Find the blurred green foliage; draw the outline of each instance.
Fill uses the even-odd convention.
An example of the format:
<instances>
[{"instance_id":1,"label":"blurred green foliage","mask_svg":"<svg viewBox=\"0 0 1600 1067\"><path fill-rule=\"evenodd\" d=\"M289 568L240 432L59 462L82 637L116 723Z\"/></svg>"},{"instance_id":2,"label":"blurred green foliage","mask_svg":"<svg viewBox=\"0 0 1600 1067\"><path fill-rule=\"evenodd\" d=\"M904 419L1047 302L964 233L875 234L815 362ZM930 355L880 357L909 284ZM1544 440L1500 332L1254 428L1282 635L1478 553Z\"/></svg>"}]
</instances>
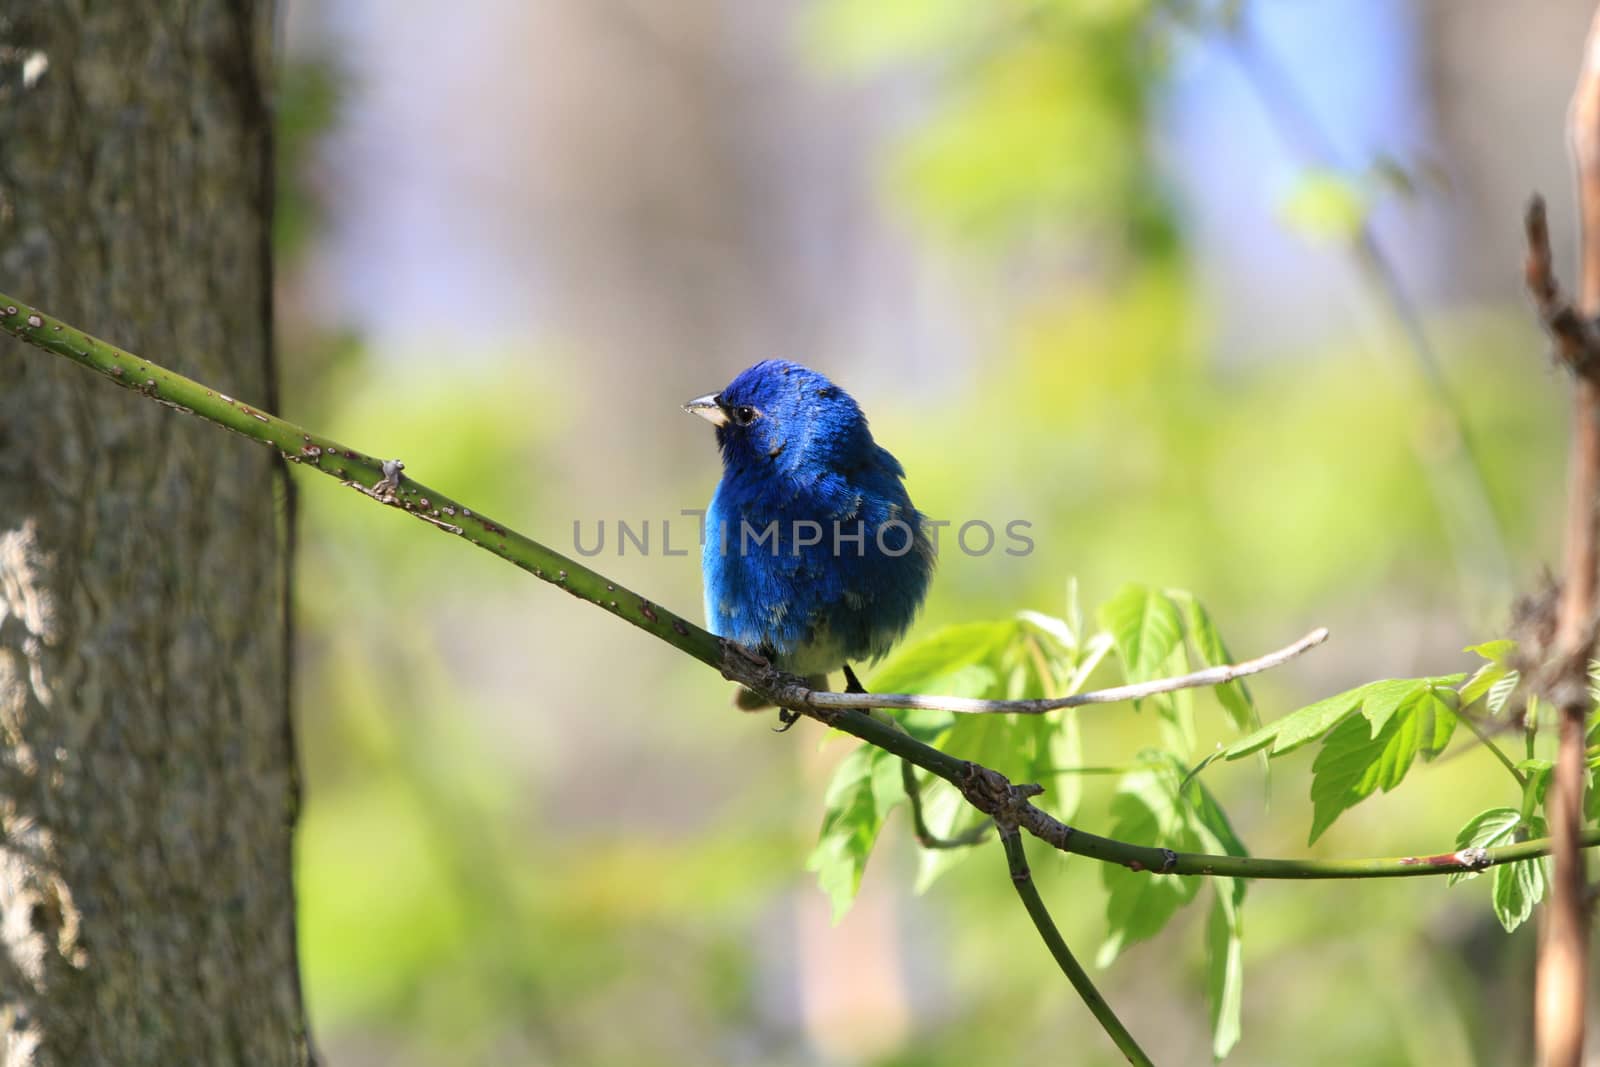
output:
<instances>
[{"instance_id":1,"label":"blurred green foliage","mask_svg":"<svg viewBox=\"0 0 1600 1067\"><path fill-rule=\"evenodd\" d=\"M890 1067L1115 1060L1037 942L992 843L962 863L909 849L885 769L802 728L780 742L728 711L718 680L495 563L320 483L303 486L299 707L309 786L300 853L303 957L314 1031L336 1063L771 1064L862 1061ZM1130 581L1193 589L1244 656L1327 622L1335 643L1223 703L1097 708L1072 718L1073 736L981 738L992 726L917 724L1016 773L1054 780L1048 802L1107 833L1156 818L1179 769L1145 753L1176 748L1197 757L1247 725L1373 678L1461 670L1460 645L1495 634L1502 619L1468 609L1472 579L1426 466L1443 433L1416 381L1386 356L1396 339L1312 341L1257 363L1220 350L1182 218L1151 160L1151 128L1176 38L1151 0L822 0L799 26L800 47L831 78L862 81L908 68L930 84L923 107L879 167L881 198L930 256L1006 295L992 349L947 393L861 396L928 514L1029 520L1038 548L1024 563L947 551L918 638L949 669L924 681L943 692L1036 692L1088 683L1003 654L1024 637L1099 661L1080 620L1069 651L1049 623L1073 574L1097 603ZM1122 956L1096 981L1159 1062L1194 1062L1242 1037L1229 1062L1472 1063L1515 1061L1530 972L1526 929L1507 940L1483 903L1429 882L1256 886L1247 941L1239 939L1240 887L1213 886L1209 913L1184 908L1147 944L1161 908L1136 906L1107 928L1117 873L1031 848L1042 891L1079 956ZM574 497L600 483L626 512L632 498L702 500L714 474L641 455L630 472L594 468L583 443L662 398L633 395L560 346L481 359L469 376L447 357L388 368L346 333L315 335L285 323L288 409L343 440L391 456L489 513L560 546ZM1485 448L1482 475L1523 578L1553 554L1561 382L1528 372L1537 342L1515 308L1427 308L1449 380ZM856 1045L812 1008L818 891L803 867L838 759L864 764L846 783L873 818L817 849L841 887L889 902L889 920L860 907L843 920L844 938L885 927L898 952L887 973L911 1019L859 1018ZM1310 855L1395 855L1503 829L1504 773L1479 749L1434 762L1401 799L1375 795L1345 812ZM289 264L324 221L299 173L338 111L343 79L324 63L284 71L280 251ZM1208 768L1204 793L1260 854L1302 852L1312 758L1285 758L1268 808L1253 761ZM1357 186L1310 174L1284 210L1308 230L1345 236L1365 207ZM663 561L636 582L685 609L699 597L694 562ZM930 788L929 818L954 831L961 810ZM1502 920L1528 899L1526 882L1494 891ZM875 689L906 688L905 658L869 677ZM1084 758L1134 775L1050 774ZM1186 632L1206 631L1184 600L1172 602ZM1169 666L1120 642L1141 672Z\"/></svg>"}]
</instances>

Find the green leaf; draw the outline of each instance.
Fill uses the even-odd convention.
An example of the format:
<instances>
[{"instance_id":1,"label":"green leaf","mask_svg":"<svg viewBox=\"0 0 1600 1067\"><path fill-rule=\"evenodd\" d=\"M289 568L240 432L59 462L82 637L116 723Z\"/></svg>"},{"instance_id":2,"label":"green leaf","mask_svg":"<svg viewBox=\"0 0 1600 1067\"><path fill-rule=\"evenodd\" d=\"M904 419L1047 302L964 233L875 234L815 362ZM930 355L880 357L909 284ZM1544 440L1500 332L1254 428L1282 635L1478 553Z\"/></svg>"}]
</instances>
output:
<instances>
[{"instance_id":1,"label":"green leaf","mask_svg":"<svg viewBox=\"0 0 1600 1067\"><path fill-rule=\"evenodd\" d=\"M1271 756L1280 756L1322 736L1358 708L1366 710L1368 702L1372 701L1373 733L1380 732L1389 716L1424 689L1433 691L1457 685L1465 675L1455 674L1427 678L1382 680L1369 683L1314 703L1282 717L1225 749L1224 758L1233 760L1271 745ZM1453 729L1453 719L1448 726Z\"/></svg>"},{"instance_id":2,"label":"green leaf","mask_svg":"<svg viewBox=\"0 0 1600 1067\"><path fill-rule=\"evenodd\" d=\"M1473 653L1487 660L1460 689L1460 704L1465 707L1486 696L1488 709L1493 714L1500 714L1520 680L1518 672L1510 668L1509 661L1518 646L1514 640L1500 639L1468 647L1465 651Z\"/></svg>"},{"instance_id":3,"label":"green leaf","mask_svg":"<svg viewBox=\"0 0 1600 1067\"><path fill-rule=\"evenodd\" d=\"M1493 684L1488 691L1486 705L1491 713L1498 715L1505 709L1521 681L1519 671L1508 671L1505 676Z\"/></svg>"},{"instance_id":4,"label":"green leaf","mask_svg":"<svg viewBox=\"0 0 1600 1067\"><path fill-rule=\"evenodd\" d=\"M1547 875L1543 857L1496 866L1492 872L1492 903L1497 918L1508 933L1513 931L1531 916L1533 909L1542 898L1547 888ZM1544 836L1548 831L1544 820L1537 817L1525 818L1516 808L1498 807L1485 810L1472 818L1457 834L1456 843L1458 849L1499 847L1532 837ZM1478 872L1455 872L1448 877L1448 885L1477 877Z\"/></svg>"},{"instance_id":5,"label":"green leaf","mask_svg":"<svg viewBox=\"0 0 1600 1067\"><path fill-rule=\"evenodd\" d=\"M1400 783L1418 754L1429 756L1443 750L1453 732L1457 718L1450 703L1455 697L1453 690L1427 683L1411 691L1387 717L1375 737L1364 718L1350 717L1330 732L1313 764L1311 795L1314 811L1309 843L1313 843L1342 812L1379 789L1389 791Z\"/></svg>"},{"instance_id":6,"label":"green leaf","mask_svg":"<svg viewBox=\"0 0 1600 1067\"><path fill-rule=\"evenodd\" d=\"M1517 826L1521 824L1523 818L1517 809L1508 807L1494 807L1481 812L1468 821L1456 834L1456 847L1458 851L1470 848L1488 848L1511 843ZM1447 875L1447 886L1478 877L1479 871L1457 871Z\"/></svg>"},{"instance_id":7,"label":"green leaf","mask_svg":"<svg viewBox=\"0 0 1600 1067\"><path fill-rule=\"evenodd\" d=\"M1099 608L1097 615L1102 627L1111 634L1128 679L1133 682L1146 681L1158 676L1182 638L1182 624L1176 605L1163 592L1141 585L1127 585Z\"/></svg>"},{"instance_id":8,"label":"green leaf","mask_svg":"<svg viewBox=\"0 0 1600 1067\"><path fill-rule=\"evenodd\" d=\"M1183 604L1189 637L1199 662L1208 667L1230 665L1233 661L1232 656L1208 612L1196 597L1186 592L1168 591L1170 596ZM1237 680L1213 687L1213 692L1237 729L1242 731L1261 727L1260 717L1248 688L1243 681Z\"/></svg>"},{"instance_id":9,"label":"green leaf","mask_svg":"<svg viewBox=\"0 0 1600 1067\"><path fill-rule=\"evenodd\" d=\"M1543 803L1550 783L1554 765L1550 759L1534 758L1521 761L1516 766L1525 776L1521 813L1522 819L1531 819Z\"/></svg>"},{"instance_id":10,"label":"green leaf","mask_svg":"<svg viewBox=\"0 0 1600 1067\"><path fill-rule=\"evenodd\" d=\"M928 692L931 685L965 667L987 661L1015 635L1017 625L1011 620L964 623L945 627L920 641L900 647L887 661L872 674L872 688L878 692Z\"/></svg>"},{"instance_id":11,"label":"green leaf","mask_svg":"<svg viewBox=\"0 0 1600 1067\"><path fill-rule=\"evenodd\" d=\"M1362 713L1370 724L1370 736L1375 737L1380 733L1390 718L1404 703L1417 697L1421 689L1428 684L1426 680L1398 680L1375 683L1368 687L1362 705Z\"/></svg>"},{"instance_id":12,"label":"green leaf","mask_svg":"<svg viewBox=\"0 0 1600 1067\"><path fill-rule=\"evenodd\" d=\"M1517 642L1512 639L1497 639L1466 647L1463 651L1471 653L1491 662L1504 663L1517 648Z\"/></svg>"},{"instance_id":13,"label":"green leaf","mask_svg":"<svg viewBox=\"0 0 1600 1067\"><path fill-rule=\"evenodd\" d=\"M1016 616L1019 621L1048 636L1058 644L1062 650L1070 654L1076 651L1079 645L1078 636L1066 620L1029 610L1018 611Z\"/></svg>"},{"instance_id":14,"label":"green leaf","mask_svg":"<svg viewBox=\"0 0 1600 1067\"><path fill-rule=\"evenodd\" d=\"M1150 698L1160 716L1163 742L1168 751L1185 755L1192 753L1197 745L1194 689L1182 689ZM1190 668L1187 650L1180 644L1173 648L1167 659L1155 672L1155 677L1174 677L1188 672Z\"/></svg>"},{"instance_id":15,"label":"green leaf","mask_svg":"<svg viewBox=\"0 0 1600 1067\"><path fill-rule=\"evenodd\" d=\"M858 889L863 871L888 809L879 807L883 794L880 764L897 764L897 758L865 744L847 755L836 771L824 799L825 811L819 841L807 861L807 869L816 872L819 885L832 901L835 922L847 911Z\"/></svg>"},{"instance_id":16,"label":"green leaf","mask_svg":"<svg viewBox=\"0 0 1600 1067\"><path fill-rule=\"evenodd\" d=\"M1069 695L1080 691L1087 685L1088 679L1114 646L1111 636L1104 632L1098 632L1090 638L1082 650L1078 662L1066 684L1064 695Z\"/></svg>"},{"instance_id":17,"label":"green leaf","mask_svg":"<svg viewBox=\"0 0 1600 1067\"><path fill-rule=\"evenodd\" d=\"M1543 858L1535 858L1497 866L1493 870L1493 905L1496 916L1508 933L1515 930L1532 915L1534 908L1543 897L1547 888L1547 876Z\"/></svg>"},{"instance_id":18,"label":"green leaf","mask_svg":"<svg viewBox=\"0 0 1600 1067\"><path fill-rule=\"evenodd\" d=\"M995 678L992 661L1018 631L1013 619L960 624L942 628L925 639L898 649L871 677L869 688L880 693L900 692L989 697ZM957 716L943 711L910 711L899 716L909 732L928 742L952 725Z\"/></svg>"},{"instance_id":19,"label":"green leaf","mask_svg":"<svg viewBox=\"0 0 1600 1067\"><path fill-rule=\"evenodd\" d=\"M1224 1059L1237 1043L1241 1035L1242 993L1243 978L1241 905L1243 894L1243 883L1232 878L1218 878L1214 880L1214 898L1206 929L1206 983L1213 1039L1212 1052L1216 1061Z\"/></svg>"},{"instance_id":20,"label":"green leaf","mask_svg":"<svg viewBox=\"0 0 1600 1067\"><path fill-rule=\"evenodd\" d=\"M1364 686L1311 704L1271 723L1224 749L1224 757L1230 761L1271 745L1271 755L1279 755L1292 750L1322 735L1361 705Z\"/></svg>"},{"instance_id":21,"label":"green leaf","mask_svg":"<svg viewBox=\"0 0 1600 1067\"><path fill-rule=\"evenodd\" d=\"M1107 936L1097 956L1097 966L1108 967L1127 945L1149 938L1160 931L1175 912L1195 896L1199 880L1156 876L1148 872L1134 872L1114 863L1101 866L1103 884L1107 891ZM1119 840L1185 851L1198 851L1200 843L1175 792L1180 773L1164 761L1124 776L1110 805L1112 820L1110 836Z\"/></svg>"},{"instance_id":22,"label":"green leaf","mask_svg":"<svg viewBox=\"0 0 1600 1067\"><path fill-rule=\"evenodd\" d=\"M925 824L931 833L940 838L953 838L983 817L976 813L957 790L939 778L923 784L921 791ZM918 871L913 890L918 893L925 892L938 877L966 858L973 849L920 849Z\"/></svg>"},{"instance_id":23,"label":"green leaf","mask_svg":"<svg viewBox=\"0 0 1600 1067\"><path fill-rule=\"evenodd\" d=\"M1083 762L1079 709L1062 710L1058 722L1044 716L1032 716L1032 767L1025 777L1045 787L1047 792L1035 802L1062 822L1072 822L1081 801L1083 784L1081 775L1060 771L1081 766Z\"/></svg>"}]
</instances>

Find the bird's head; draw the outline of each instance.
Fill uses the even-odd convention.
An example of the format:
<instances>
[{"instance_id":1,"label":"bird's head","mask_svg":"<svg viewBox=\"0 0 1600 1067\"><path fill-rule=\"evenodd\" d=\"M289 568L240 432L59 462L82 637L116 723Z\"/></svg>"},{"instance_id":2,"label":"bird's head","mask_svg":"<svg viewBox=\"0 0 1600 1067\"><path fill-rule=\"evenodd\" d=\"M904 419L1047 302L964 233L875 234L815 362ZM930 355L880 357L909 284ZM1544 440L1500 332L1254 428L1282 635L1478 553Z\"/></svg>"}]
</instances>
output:
<instances>
[{"instance_id":1,"label":"bird's head","mask_svg":"<svg viewBox=\"0 0 1600 1067\"><path fill-rule=\"evenodd\" d=\"M820 373L790 361L767 360L745 370L720 392L690 400L683 409L713 422L726 467L733 469L771 465L781 471L799 471L813 466L840 467L874 446L865 418L853 398Z\"/></svg>"}]
</instances>

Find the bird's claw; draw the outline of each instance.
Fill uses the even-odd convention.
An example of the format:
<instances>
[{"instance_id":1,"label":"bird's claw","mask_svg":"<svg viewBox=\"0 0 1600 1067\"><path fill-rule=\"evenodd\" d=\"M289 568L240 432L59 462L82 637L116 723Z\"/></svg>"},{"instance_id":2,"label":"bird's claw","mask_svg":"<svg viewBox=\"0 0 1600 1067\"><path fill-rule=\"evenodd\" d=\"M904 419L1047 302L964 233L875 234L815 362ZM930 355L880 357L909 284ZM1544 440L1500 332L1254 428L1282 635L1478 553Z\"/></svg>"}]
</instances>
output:
<instances>
[{"instance_id":1,"label":"bird's claw","mask_svg":"<svg viewBox=\"0 0 1600 1067\"><path fill-rule=\"evenodd\" d=\"M772 732L781 733L787 732L801 717L799 712L786 708L779 708L778 713L779 726L774 728Z\"/></svg>"}]
</instances>

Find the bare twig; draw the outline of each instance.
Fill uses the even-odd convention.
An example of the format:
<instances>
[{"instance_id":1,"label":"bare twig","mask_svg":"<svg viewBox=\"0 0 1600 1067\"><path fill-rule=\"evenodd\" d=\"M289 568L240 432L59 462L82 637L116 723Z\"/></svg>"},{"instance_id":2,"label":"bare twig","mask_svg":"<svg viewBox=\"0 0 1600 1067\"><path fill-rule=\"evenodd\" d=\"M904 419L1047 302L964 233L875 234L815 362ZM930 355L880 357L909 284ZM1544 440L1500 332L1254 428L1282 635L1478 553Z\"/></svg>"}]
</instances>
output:
<instances>
[{"instance_id":1,"label":"bare twig","mask_svg":"<svg viewBox=\"0 0 1600 1067\"><path fill-rule=\"evenodd\" d=\"M1581 315L1560 287L1554 274L1545 203L1542 197L1535 195L1530 201L1525 214L1527 253L1525 268L1525 282L1544 326L1552 337L1557 356L1575 372L1587 375L1600 365L1600 337L1592 323Z\"/></svg>"},{"instance_id":2,"label":"bare twig","mask_svg":"<svg viewBox=\"0 0 1600 1067\"><path fill-rule=\"evenodd\" d=\"M814 690L799 681L781 684L775 695L780 706L801 710L862 710L876 708L904 710L939 710L968 714L1042 714L1063 708L1138 700L1176 690L1220 685L1236 679L1275 668L1325 641L1330 631L1320 627L1290 645L1257 658L1237 664L1209 668L1185 675L1089 691L1052 699L996 700L915 694L837 693Z\"/></svg>"},{"instance_id":3,"label":"bare twig","mask_svg":"<svg viewBox=\"0 0 1600 1067\"><path fill-rule=\"evenodd\" d=\"M931 850L952 850L980 844L987 839L993 827L993 821L987 818L952 837L946 838L933 833L926 823L922 803L920 785L917 779L914 765L908 761L901 760L903 790L907 798L912 821L914 836L921 847Z\"/></svg>"}]
</instances>

